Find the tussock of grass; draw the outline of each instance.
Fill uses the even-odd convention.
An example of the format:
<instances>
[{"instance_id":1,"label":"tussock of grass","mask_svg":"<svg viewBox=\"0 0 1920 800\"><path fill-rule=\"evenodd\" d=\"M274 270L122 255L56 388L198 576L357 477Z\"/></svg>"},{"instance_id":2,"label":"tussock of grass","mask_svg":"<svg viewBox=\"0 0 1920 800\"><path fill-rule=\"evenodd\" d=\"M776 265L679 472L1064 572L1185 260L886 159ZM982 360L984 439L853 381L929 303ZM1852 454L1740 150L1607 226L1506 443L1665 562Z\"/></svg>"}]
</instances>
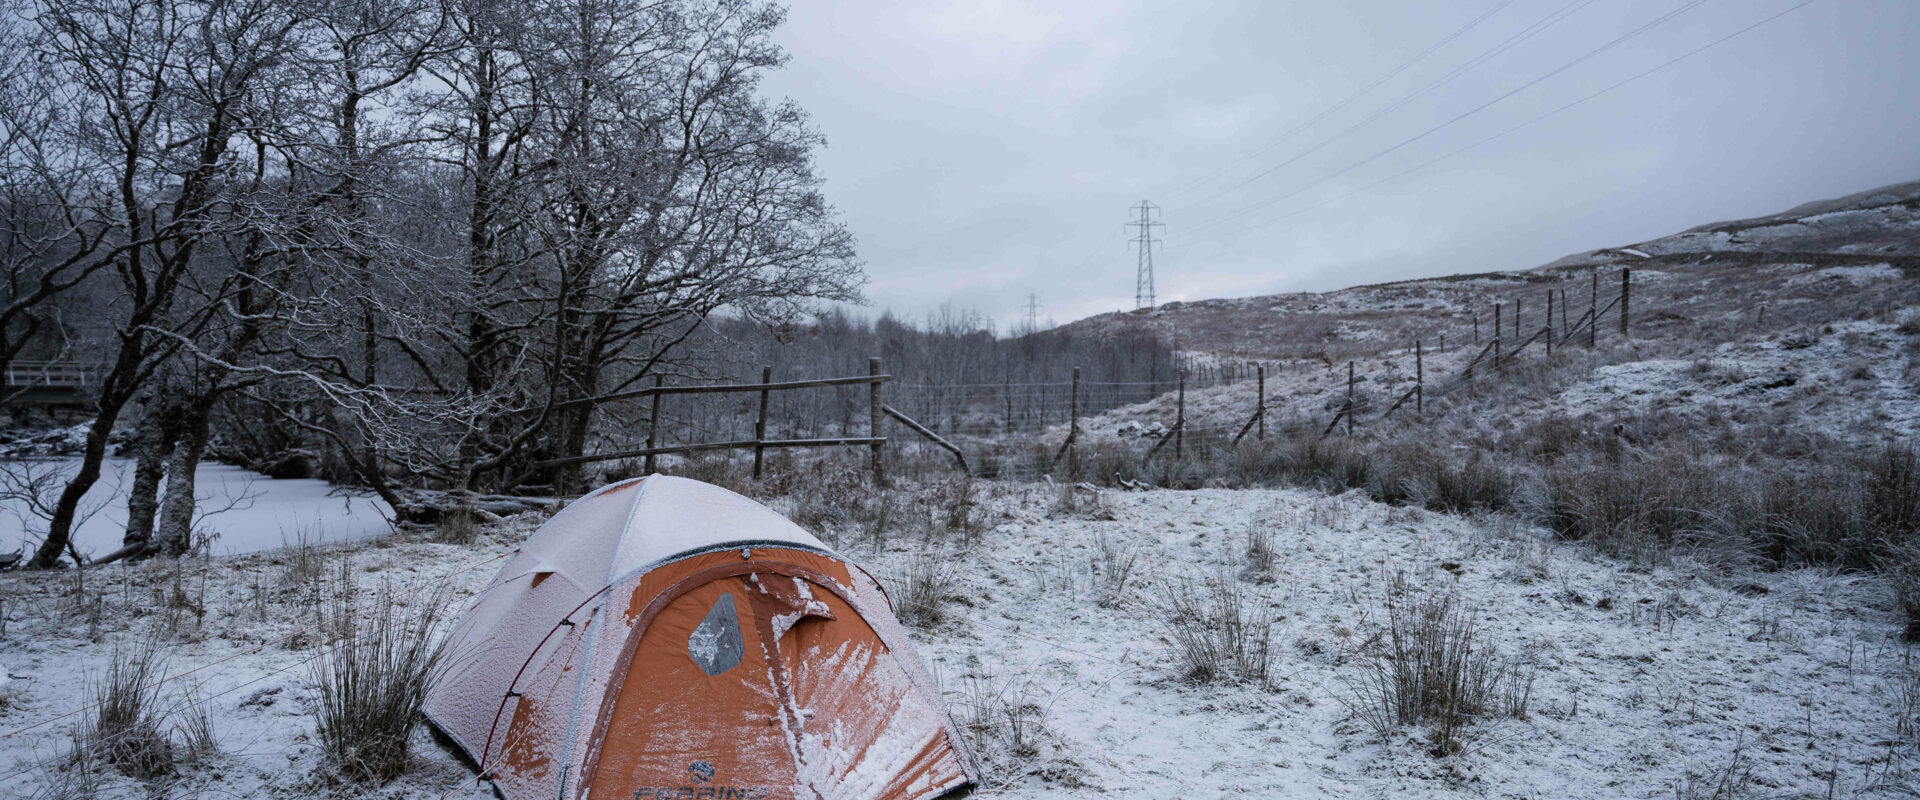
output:
<instances>
[{"instance_id":1,"label":"tussock of grass","mask_svg":"<svg viewBox=\"0 0 1920 800\"><path fill-rule=\"evenodd\" d=\"M78 736L78 745L130 777L146 780L173 774L175 762L174 746L166 730L159 695L163 664L156 642L149 640L122 647L116 643L105 674L93 692L94 708Z\"/></svg>"},{"instance_id":2,"label":"tussock of grass","mask_svg":"<svg viewBox=\"0 0 1920 800\"><path fill-rule=\"evenodd\" d=\"M339 776L354 783L384 784L404 772L410 756L410 744L426 694L442 673L444 646L441 628L442 598L436 593L412 608L402 606L391 586L383 586L365 606L356 603L351 592L331 612L324 629L337 632L338 638L314 660L311 679L316 693L316 738Z\"/></svg>"},{"instance_id":3,"label":"tussock of grass","mask_svg":"<svg viewBox=\"0 0 1920 800\"><path fill-rule=\"evenodd\" d=\"M1165 582L1159 618L1163 622L1167 636L1173 643L1178 677L1192 683L1245 682L1267 685L1272 681L1274 616L1266 594L1246 592L1230 569L1210 581L1198 582L1184 577Z\"/></svg>"},{"instance_id":4,"label":"tussock of grass","mask_svg":"<svg viewBox=\"0 0 1920 800\"><path fill-rule=\"evenodd\" d=\"M934 548L925 548L912 555L906 563L904 572L892 583L895 588L894 602L897 615L901 622L923 630L932 629L946 620L946 604L953 591L953 561L949 555Z\"/></svg>"},{"instance_id":5,"label":"tussock of grass","mask_svg":"<svg viewBox=\"0 0 1920 800\"><path fill-rule=\"evenodd\" d=\"M1424 725L1430 727L1434 756L1444 756L1460 752L1465 726L1475 719L1492 715L1523 717L1527 712L1533 677L1530 668L1503 660L1479 638L1480 630L1471 613L1450 593L1427 593L1405 598L1388 597L1388 627L1382 640L1366 656L1360 676L1348 682L1353 696L1345 699L1351 711L1385 739L1401 726Z\"/></svg>"}]
</instances>

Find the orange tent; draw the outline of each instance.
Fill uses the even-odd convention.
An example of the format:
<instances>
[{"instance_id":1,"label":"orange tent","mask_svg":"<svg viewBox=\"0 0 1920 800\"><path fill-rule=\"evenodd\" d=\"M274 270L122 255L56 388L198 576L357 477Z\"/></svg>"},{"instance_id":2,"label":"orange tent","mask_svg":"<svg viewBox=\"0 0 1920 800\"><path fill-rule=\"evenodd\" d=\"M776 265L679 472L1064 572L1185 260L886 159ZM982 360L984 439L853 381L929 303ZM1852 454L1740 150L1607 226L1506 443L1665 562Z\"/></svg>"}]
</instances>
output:
<instances>
[{"instance_id":1,"label":"orange tent","mask_svg":"<svg viewBox=\"0 0 1920 800\"><path fill-rule=\"evenodd\" d=\"M838 800L842 798L933 798L971 788L976 775L963 743L874 579L782 516L737 494L697 481L657 475L609 485L571 504L531 536L465 613L451 638L451 665L426 699L426 717L460 746L507 800L730 800Z\"/></svg>"}]
</instances>

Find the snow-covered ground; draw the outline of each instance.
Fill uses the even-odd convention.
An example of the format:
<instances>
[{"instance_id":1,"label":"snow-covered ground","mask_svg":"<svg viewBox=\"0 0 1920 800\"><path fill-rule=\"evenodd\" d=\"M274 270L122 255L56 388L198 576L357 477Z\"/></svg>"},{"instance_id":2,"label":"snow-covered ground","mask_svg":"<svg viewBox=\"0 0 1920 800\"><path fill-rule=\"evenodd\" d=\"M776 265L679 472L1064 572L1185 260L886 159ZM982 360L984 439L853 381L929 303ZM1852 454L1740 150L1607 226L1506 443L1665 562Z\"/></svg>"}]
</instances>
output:
<instances>
[{"instance_id":1,"label":"snow-covered ground","mask_svg":"<svg viewBox=\"0 0 1920 800\"><path fill-rule=\"evenodd\" d=\"M1730 342L1688 358L1654 358L1598 367L1590 377L1562 390L1550 405L1569 415L1642 413L1653 410L1721 414L1740 421L1790 419L1797 426L1840 438L1858 437L1870 441L1920 437L1920 387L1909 377L1910 338L1892 319L1842 322L1763 340Z\"/></svg>"},{"instance_id":2,"label":"snow-covered ground","mask_svg":"<svg viewBox=\"0 0 1920 800\"><path fill-rule=\"evenodd\" d=\"M315 544L368 539L390 530L391 512L379 498L344 492L318 479L275 479L235 466L204 461L194 472L199 512L197 539L207 542L212 553L224 555L258 552L302 541ZM102 477L84 498L80 507L85 520L78 528L73 542L81 553L95 558L120 548L126 522L125 489L132 484L133 461L125 459L109 459L103 464ZM0 554L38 544L47 523L20 499L0 497ZM20 475L46 473L63 480L79 469L76 458L34 461L14 460L0 467ZM58 485L49 490L48 499L57 495Z\"/></svg>"},{"instance_id":3,"label":"snow-covered ground","mask_svg":"<svg viewBox=\"0 0 1920 800\"><path fill-rule=\"evenodd\" d=\"M1055 510L1060 494L1032 484L990 484L982 492L988 527L970 548L946 544L952 575L945 621L915 637L957 714L993 696L1040 722L1031 754L989 746L986 797L1437 797L1592 798L1706 796L1722 774L1746 775L1740 797L1896 797L1920 792L1909 766L1917 745L1897 724L1894 696L1915 669L1880 579L1806 572L1730 576L1680 562L1646 572L1545 538L1505 518L1468 519L1295 490L1105 492L1068 514ZM165 698L190 682L210 697L223 755L178 777L165 796L296 797L316 791L307 661L315 653L293 555L283 552L214 559L205 571L190 562L179 580L166 562L113 567L85 578L104 613L95 632L72 598L72 574L0 575L6 625L0 656L13 684L0 716L0 797L31 797L65 774L55 768L85 694L85 676L98 676L114 646L158 629L171 646L167 674L203 668L167 686ZM1437 759L1418 730L1381 740L1342 702L1383 625L1387 593L1398 575L1408 591L1452 591L1475 611L1485 643L1538 669L1527 716L1473 724L1459 754ZM1277 557L1271 573L1230 577L1276 617L1273 685L1187 685L1176 678L1163 597L1170 582L1232 576L1252 529L1268 531ZM454 547L401 533L337 550L362 588L389 582L412 604L443 584L456 604L486 583L501 556L540 522L536 513L486 527L478 544ZM422 734L414 769L378 796L400 798L481 797L464 766ZM879 543L852 529L823 534L880 575L899 574L929 545L900 530ZM1137 568L1114 608L1101 607L1100 546L1137 553ZM206 612L201 619L151 602L178 581ZM130 780L103 775L102 797L145 796Z\"/></svg>"}]
</instances>

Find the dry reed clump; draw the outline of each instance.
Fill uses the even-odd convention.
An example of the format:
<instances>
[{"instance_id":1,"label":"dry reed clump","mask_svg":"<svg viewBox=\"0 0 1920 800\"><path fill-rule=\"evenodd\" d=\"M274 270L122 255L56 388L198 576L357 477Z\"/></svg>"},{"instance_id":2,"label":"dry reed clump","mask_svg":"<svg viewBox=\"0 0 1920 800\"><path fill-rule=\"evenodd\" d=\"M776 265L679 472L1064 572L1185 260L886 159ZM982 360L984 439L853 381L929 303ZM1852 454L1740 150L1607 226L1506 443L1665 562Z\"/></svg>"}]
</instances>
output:
<instances>
[{"instance_id":1,"label":"dry reed clump","mask_svg":"<svg viewBox=\"0 0 1920 800\"><path fill-rule=\"evenodd\" d=\"M1257 521L1248 526L1244 551L1244 566L1240 577L1256 582L1271 582L1274 578L1272 573L1277 557L1273 541L1272 528Z\"/></svg>"},{"instance_id":2,"label":"dry reed clump","mask_svg":"<svg viewBox=\"0 0 1920 800\"><path fill-rule=\"evenodd\" d=\"M1902 638L1909 642L1920 642L1920 537L1889 546L1887 553L1884 557L1893 591L1895 603L1904 625Z\"/></svg>"},{"instance_id":3,"label":"dry reed clump","mask_svg":"<svg viewBox=\"0 0 1920 800\"><path fill-rule=\"evenodd\" d=\"M180 744L182 760L190 764L204 764L219 753L219 745L213 722L211 703L198 685L190 685L181 691L174 728Z\"/></svg>"},{"instance_id":4,"label":"dry reed clump","mask_svg":"<svg viewBox=\"0 0 1920 800\"><path fill-rule=\"evenodd\" d=\"M88 757L97 756L129 777L146 780L173 774L175 762L174 745L165 728L163 711L159 706L159 681L164 668L156 640L148 639L126 647L115 644L105 676L93 690L94 710L83 722L76 738L76 748Z\"/></svg>"},{"instance_id":5,"label":"dry reed clump","mask_svg":"<svg viewBox=\"0 0 1920 800\"><path fill-rule=\"evenodd\" d=\"M1699 776L1687 775L1674 788L1675 800L1740 800L1752 795L1755 781L1751 759L1746 755L1746 745L1743 731L1737 731L1731 754L1726 761Z\"/></svg>"},{"instance_id":6,"label":"dry reed clump","mask_svg":"<svg viewBox=\"0 0 1920 800\"><path fill-rule=\"evenodd\" d=\"M1496 715L1525 717L1530 699L1534 671L1526 665L1502 660L1494 650L1479 639L1479 629L1471 613L1451 593L1435 592L1398 600L1391 592L1387 599L1388 627L1383 637L1364 657L1361 675L1348 681L1353 696L1342 699L1353 713L1384 739L1400 726L1430 725L1432 753L1440 758L1461 751L1465 725L1477 718Z\"/></svg>"},{"instance_id":7,"label":"dry reed clump","mask_svg":"<svg viewBox=\"0 0 1920 800\"><path fill-rule=\"evenodd\" d=\"M1746 498L1721 495L1723 488L1708 471L1682 459L1658 458L1580 465L1567 460L1546 468L1531 507L1534 517L1563 539L1591 544L1611 553L1645 561L1656 558L1661 552L1692 540L1697 533L1710 530L1709 524L1725 517L1729 506Z\"/></svg>"},{"instance_id":8,"label":"dry reed clump","mask_svg":"<svg viewBox=\"0 0 1920 800\"><path fill-rule=\"evenodd\" d=\"M480 516L478 510L470 505L463 505L445 509L436 520L432 538L438 542L459 545L468 545L474 543L478 532Z\"/></svg>"},{"instance_id":9,"label":"dry reed clump","mask_svg":"<svg viewBox=\"0 0 1920 800\"><path fill-rule=\"evenodd\" d=\"M1280 475L1285 482L1336 493L1356 488L1367 488L1376 485L1377 473L1373 458L1358 442L1342 437L1313 436L1289 439L1278 445L1280 453Z\"/></svg>"},{"instance_id":10,"label":"dry reed clump","mask_svg":"<svg viewBox=\"0 0 1920 800\"><path fill-rule=\"evenodd\" d=\"M991 676L969 675L967 680L957 722L967 737L971 750L990 764L1004 768L1039 757L1042 738L1045 734L1049 705L1040 695L1031 679L1022 681L998 680Z\"/></svg>"},{"instance_id":11,"label":"dry reed clump","mask_svg":"<svg viewBox=\"0 0 1920 800\"><path fill-rule=\"evenodd\" d=\"M1911 539L1920 523L1920 462L1910 447L1892 446L1867 455L1816 465L1760 458L1743 463L1713 460L1688 450L1664 449L1583 463L1567 459L1545 467L1529 505L1534 517L1567 540L1592 543L1610 552L1645 558L1677 548L1711 551L1721 560L1754 560L1775 568L1809 565L1878 569L1892 546Z\"/></svg>"},{"instance_id":12,"label":"dry reed clump","mask_svg":"<svg viewBox=\"0 0 1920 800\"><path fill-rule=\"evenodd\" d=\"M1246 682L1266 686L1272 683L1274 614L1267 594L1245 592L1231 567L1211 580L1198 582L1184 577L1164 582L1162 607L1157 615L1173 643L1179 679L1193 683Z\"/></svg>"},{"instance_id":13,"label":"dry reed clump","mask_svg":"<svg viewBox=\"0 0 1920 800\"><path fill-rule=\"evenodd\" d=\"M906 562L903 573L891 583L897 588L895 603L899 620L910 626L924 630L932 629L947 619L945 606L952 593L955 580L953 564L954 560L937 548L927 547L914 553Z\"/></svg>"},{"instance_id":14,"label":"dry reed clump","mask_svg":"<svg viewBox=\"0 0 1920 800\"><path fill-rule=\"evenodd\" d=\"M383 585L367 605L356 604L353 592L348 592L328 611L322 627L338 637L312 663L311 681L317 697L315 708L316 737L338 776L354 783L384 784L404 772L410 756L410 739L417 726L425 696L442 673L446 654L441 624L445 598L438 591L428 595L411 608L398 603L399 596L390 585Z\"/></svg>"},{"instance_id":15,"label":"dry reed clump","mask_svg":"<svg viewBox=\"0 0 1920 800\"><path fill-rule=\"evenodd\" d=\"M1101 608L1114 609L1121 607L1127 599L1127 588L1137 561L1137 548L1130 544L1121 544L1104 534L1097 534L1094 542L1095 548L1092 573L1096 581L1098 599L1097 603Z\"/></svg>"}]
</instances>

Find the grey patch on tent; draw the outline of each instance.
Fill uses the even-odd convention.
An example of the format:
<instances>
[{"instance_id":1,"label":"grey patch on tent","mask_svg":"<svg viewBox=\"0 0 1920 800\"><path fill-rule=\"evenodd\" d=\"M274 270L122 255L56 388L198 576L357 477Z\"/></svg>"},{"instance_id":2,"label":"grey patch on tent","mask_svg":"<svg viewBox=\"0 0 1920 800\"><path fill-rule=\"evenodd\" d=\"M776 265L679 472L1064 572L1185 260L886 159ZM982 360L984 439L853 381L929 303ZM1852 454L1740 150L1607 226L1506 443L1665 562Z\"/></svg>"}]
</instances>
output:
<instances>
[{"instance_id":1,"label":"grey patch on tent","mask_svg":"<svg viewBox=\"0 0 1920 800\"><path fill-rule=\"evenodd\" d=\"M730 593L723 593L689 637L688 652L693 661L709 676L716 676L734 667L742 660L744 649L742 634L739 629L733 598Z\"/></svg>"}]
</instances>

